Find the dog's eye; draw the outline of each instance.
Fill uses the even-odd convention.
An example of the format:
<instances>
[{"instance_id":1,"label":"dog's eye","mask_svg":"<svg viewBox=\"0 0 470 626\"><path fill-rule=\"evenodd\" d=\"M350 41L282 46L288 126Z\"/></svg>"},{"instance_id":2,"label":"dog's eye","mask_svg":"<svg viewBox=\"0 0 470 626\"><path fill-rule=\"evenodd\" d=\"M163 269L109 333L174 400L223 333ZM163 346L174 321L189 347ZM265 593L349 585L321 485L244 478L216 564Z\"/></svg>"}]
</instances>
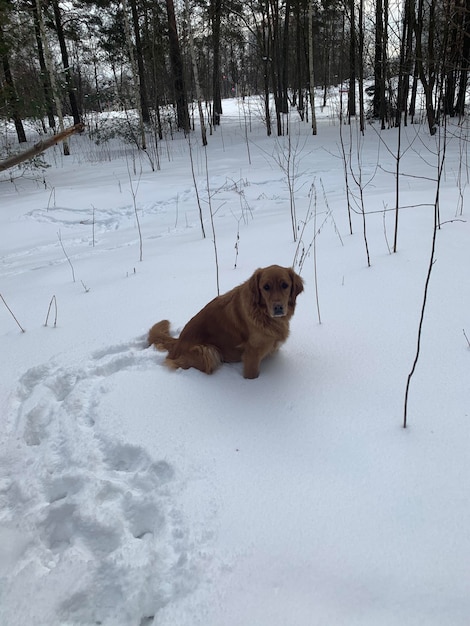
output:
<instances>
[{"instance_id":1,"label":"dog's eye","mask_svg":"<svg viewBox=\"0 0 470 626\"><path fill-rule=\"evenodd\" d=\"M289 288L289 284L285 282L282 282L281 284L281 288L284 290L288 288Z\"/></svg>"},{"instance_id":2,"label":"dog's eye","mask_svg":"<svg viewBox=\"0 0 470 626\"><path fill-rule=\"evenodd\" d=\"M270 290L270 286L269 284L265 284L263 287L263 288L265 291L269 291Z\"/></svg>"}]
</instances>

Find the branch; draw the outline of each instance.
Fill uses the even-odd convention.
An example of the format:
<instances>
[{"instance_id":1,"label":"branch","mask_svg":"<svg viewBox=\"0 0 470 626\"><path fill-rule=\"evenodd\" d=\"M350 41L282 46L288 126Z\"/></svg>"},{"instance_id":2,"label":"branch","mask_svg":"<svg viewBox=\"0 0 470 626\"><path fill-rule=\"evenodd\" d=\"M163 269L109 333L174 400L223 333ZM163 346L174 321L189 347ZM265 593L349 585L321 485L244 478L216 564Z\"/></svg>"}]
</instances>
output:
<instances>
[{"instance_id":1,"label":"branch","mask_svg":"<svg viewBox=\"0 0 470 626\"><path fill-rule=\"evenodd\" d=\"M12 311L8 305L2 294L0 292L0 298L3 302L5 306L12 316L15 321L19 327L22 333L26 332L25 331L25 330L21 325Z\"/></svg>"},{"instance_id":2,"label":"branch","mask_svg":"<svg viewBox=\"0 0 470 626\"><path fill-rule=\"evenodd\" d=\"M32 147L21 153L12 156L0 163L0 172L4 171L32 158L37 155L43 152L47 149L66 139L73 134L77 132L82 132L85 128L84 124L79 123L45 140L41 140Z\"/></svg>"}]
</instances>

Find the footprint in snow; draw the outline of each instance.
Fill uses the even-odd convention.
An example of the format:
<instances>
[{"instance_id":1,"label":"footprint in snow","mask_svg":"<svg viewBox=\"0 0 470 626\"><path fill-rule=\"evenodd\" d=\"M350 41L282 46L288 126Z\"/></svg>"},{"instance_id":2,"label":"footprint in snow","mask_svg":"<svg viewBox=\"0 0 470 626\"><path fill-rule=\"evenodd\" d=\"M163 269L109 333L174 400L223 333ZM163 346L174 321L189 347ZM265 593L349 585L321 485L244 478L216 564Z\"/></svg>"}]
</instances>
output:
<instances>
[{"instance_id":1,"label":"footprint in snow","mask_svg":"<svg viewBox=\"0 0 470 626\"><path fill-rule=\"evenodd\" d=\"M64 576L78 577L76 584L66 597L60 598L62 619L88 623L134 623L139 614L143 623L174 597L188 594L198 583L197 569L188 554L192 544L183 515L174 506L175 494L180 490L173 467L164 460L154 458L142 447L114 440L96 429L95 424L100 408L100 399L106 391L103 380L125 370L143 370L153 367L154 360L145 347L144 338L94 352L87 361L74 366L51 362L30 369L20 378L9 421L12 426L10 436L18 441L16 446L10 446L8 459L0 459L0 482L1 524L19 523L33 535L29 549L36 552L35 558L51 567L64 569ZM33 556L26 551L23 558L25 565ZM121 617L113 622L112 611ZM84 568L87 575L78 575Z\"/></svg>"}]
</instances>

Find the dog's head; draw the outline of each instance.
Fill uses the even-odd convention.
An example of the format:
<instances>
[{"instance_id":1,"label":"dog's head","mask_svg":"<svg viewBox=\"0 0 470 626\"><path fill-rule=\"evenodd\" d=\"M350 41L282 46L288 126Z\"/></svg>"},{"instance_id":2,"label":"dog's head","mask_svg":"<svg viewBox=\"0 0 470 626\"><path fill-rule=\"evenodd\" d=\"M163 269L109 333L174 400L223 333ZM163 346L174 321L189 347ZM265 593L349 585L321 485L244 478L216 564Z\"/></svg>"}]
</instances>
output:
<instances>
[{"instance_id":1,"label":"dog's head","mask_svg":"<svg viewBox=\"0 0 470 626\"><path fill-rule=\"evenodd\" d=\"M293 314L297 297L303 290L303 280L291 268L287 268L276 265L256 270L249 282L254 301L257 305L265 308L269 316L275 318Z\"/></svg>"}]
</instances>

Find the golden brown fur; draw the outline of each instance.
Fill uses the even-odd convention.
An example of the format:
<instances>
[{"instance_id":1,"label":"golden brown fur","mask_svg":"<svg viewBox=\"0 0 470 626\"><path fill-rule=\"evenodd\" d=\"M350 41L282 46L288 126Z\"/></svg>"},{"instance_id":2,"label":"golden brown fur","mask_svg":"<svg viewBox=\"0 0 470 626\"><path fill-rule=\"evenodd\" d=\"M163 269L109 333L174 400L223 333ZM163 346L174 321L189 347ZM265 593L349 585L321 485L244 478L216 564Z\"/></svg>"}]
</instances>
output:
<instances>
[{"instance_id":1,"label":"golden brown fur","mask_svg":"<svg viewBox=\"0 0 470 626\"><path fill-rule=\"evenodd\" d=\"M156 324L150 329L148 337L149 346L154 344L157 349L169 351L165 363L173 369L194 367L210 375L223 362L243 362L243 374L245 378L255 378L259 376L260 363L268 355L274 352L287 339L289 332L289 322L295 310L296 298L303 290L303 281L292 269L274 265L256 270L250 279L223 295L217 297L209 303L186 324L178 338L170 337L170 321L164 320Z\"/></svg>"}]
</instances>

